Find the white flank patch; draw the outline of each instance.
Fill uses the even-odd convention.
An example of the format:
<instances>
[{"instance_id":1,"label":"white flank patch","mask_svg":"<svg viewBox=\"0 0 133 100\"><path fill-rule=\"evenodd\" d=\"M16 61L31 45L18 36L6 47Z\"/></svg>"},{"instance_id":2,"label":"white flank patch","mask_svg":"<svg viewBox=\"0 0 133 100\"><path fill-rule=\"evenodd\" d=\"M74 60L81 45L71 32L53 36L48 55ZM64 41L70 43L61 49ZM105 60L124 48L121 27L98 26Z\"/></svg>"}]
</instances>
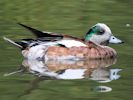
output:
<instances>
[{"instance_id":1,"label":"white flank patch","mask_svg":"<svg viewBox=\"0 0 133 100\"><path fill-rule=\"evenodd\" d=\"M36 45L38 46L31 47L29 50L28 57L29 59L33 59L42 58L44 55L44 51L46 48L46 46L40 45Z\"/></svg>"},{"instance_id":2,"label":"white flank patch","mask_svg":"<svg viewBox=\"0 0 133 100\"><path fill-rule=\"evenodd\" d=\"M55 42L63 45L64 45L69 48L74 46L78 47L81 46L87 46L87 45L79 41L75 40L62 40Z\"/></svg>"}]
</instances>

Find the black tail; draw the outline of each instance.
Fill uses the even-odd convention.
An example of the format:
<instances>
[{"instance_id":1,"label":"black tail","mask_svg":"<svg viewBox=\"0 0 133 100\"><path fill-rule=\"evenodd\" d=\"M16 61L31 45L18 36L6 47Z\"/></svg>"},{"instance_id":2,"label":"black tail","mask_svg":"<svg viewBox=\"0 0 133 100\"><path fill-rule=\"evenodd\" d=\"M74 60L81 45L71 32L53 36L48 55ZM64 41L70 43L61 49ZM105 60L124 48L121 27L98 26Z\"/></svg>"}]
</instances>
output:
<instances>
[{"instance_id":1,"label":"black tail","mask_svg":"<svg viewBox=\"0 0 133 100\"><path fill-rule=\"evenodd\" d=\"M54 37L63 38L63 36L61 35L53 35L46 32L43 32L31 27L25 25L20 23L17 23L27 29L33 33L34 33L34 34L37 38L46 37Z\"/></svg>"}]
</instances>

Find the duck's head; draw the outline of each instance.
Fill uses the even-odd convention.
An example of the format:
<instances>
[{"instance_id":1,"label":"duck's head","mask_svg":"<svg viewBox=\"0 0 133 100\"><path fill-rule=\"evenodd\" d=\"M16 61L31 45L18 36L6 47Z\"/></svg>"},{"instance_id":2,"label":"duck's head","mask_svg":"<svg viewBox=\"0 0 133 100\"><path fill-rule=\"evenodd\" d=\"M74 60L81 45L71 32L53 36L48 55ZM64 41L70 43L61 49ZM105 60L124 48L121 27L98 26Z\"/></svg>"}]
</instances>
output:
<instances>
[{"instance_id":1,"label":"duck's head","mask_svg":"<svg viewBox=\"0 0 133 100\"><path fill-rule=\"evenodd\" d=\"M94 42L94 43L102 45L107 45L108 43L112 43L117 44L122 43L124 42L114 36L113 35L110 29L106 24L102 23L98 23L95 25L86 33L85 40L88 41Z\"/></svg>"}]
</instances>

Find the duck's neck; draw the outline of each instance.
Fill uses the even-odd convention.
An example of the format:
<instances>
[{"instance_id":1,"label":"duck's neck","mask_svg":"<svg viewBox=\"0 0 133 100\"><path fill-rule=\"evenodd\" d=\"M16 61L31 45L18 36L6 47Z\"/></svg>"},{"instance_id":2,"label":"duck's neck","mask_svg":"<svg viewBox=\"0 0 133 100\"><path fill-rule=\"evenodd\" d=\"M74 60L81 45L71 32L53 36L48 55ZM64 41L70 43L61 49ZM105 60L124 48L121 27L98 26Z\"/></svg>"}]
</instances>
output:
<instances>
[{"instance_id":1,"label":"duck's neck","mask_svg":"<svg viewBox=\"0 0 133 100\"><path fill-rule=\"evenodd\" d=\"M100 45L104 45L105 46L109 45L109 41L105 41L105 42L100 43Z\"/></svg>"},{"instance_id":2,"label":"duck's neck","mask_svg":"<svg viewBox=\"0 0 133 100\"><path fill-rule=\"evenodd\" d=\"M107 46L109 43L109 41L105 41L100 43L97 41L90 39L91 36L89 36L87 37L86 35L85 40L85 41L90 42L92 42L98 45L100 45Z\"/></svg>"},{"instance_id":3,"label":"duck's neck","mask_svg":"<svg viewBox=\"0 0 133 100\"><path fill-rule=\"evenodd\" d=\"M90 37L91 38L94 33L95 35L95 32L93 30L89 30L86 34L85 39L86 41L90 41Z\"/></svg>"}]
</instances>

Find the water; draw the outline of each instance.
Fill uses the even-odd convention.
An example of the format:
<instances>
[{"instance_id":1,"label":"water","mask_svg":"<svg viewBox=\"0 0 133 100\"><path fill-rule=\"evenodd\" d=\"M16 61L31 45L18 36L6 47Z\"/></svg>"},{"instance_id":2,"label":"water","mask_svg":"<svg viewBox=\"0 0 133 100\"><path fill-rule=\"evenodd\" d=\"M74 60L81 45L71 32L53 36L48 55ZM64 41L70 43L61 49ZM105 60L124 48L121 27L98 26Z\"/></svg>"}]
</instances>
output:
<instances>
[{"instance_id":1,"label":"water","mask_svg":"<svg viewBox=\"0 0 133 100\"><path fill-rule=\"evenodd\" d=\"M18 0L1 0L0 3L0 49L0 96L0 100L41 100L48 99L69 100L78 99L89 100L87 99L96 100L126 100L124 99L132 100L133 82L132 77L133 67L132 69L133 48L132 46L133 42L132 37L133 39L132 31L133 33L133 10L133 4L132 0L111 0L107 1L93 0L49 0L50 1L44 0ZM111 28L113 33L125 42L125 44L119 45L109 45L112 47L118 52L117 62L109 67L102 69L108 73L113 69L118 71L118 78L105 83L100 83L96 80L90 79L90 76L84 75L87 77L74 80L74 79L65 80L61 79L59 80L54 77L39 77L31 72L27 69L23 69L22 64L23 60L20 50L13 46L5 42L1 37L4 36L16 40L23 38L28 38L35 37L29 32L15 23L20 22L42 30L62 33L70 35L79 37L83 37L87 29L98 22L102 22L107 24ZM10 75L7 74L17 71L21 71L22 68L22 72ZM106 89L110 91L104 92L100 92ZM59 73L63 73L62 69L61 71L56 71ZM107 74L109 79L109 74Z\"/></svg>"}]
</instances>

